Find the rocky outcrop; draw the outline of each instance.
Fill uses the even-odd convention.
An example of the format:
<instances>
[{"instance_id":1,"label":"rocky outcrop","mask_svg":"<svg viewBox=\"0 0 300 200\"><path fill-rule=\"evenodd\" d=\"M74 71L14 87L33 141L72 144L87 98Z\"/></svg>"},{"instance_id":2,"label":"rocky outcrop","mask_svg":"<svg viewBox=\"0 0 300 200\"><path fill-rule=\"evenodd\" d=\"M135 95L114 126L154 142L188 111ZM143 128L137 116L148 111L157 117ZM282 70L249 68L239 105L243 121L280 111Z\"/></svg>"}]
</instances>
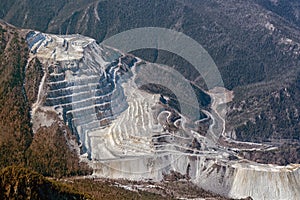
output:
<instances>
[{"instance_id":1,"label":"rocky outcrop","mask_svg":"<svg viewBox=\"0 0 300 200\"><path fill-rule=\"evenodd\" d=\"M92 39L78 35L59 36L34 32L30 32L27 37L27 41L31 49L31 57L37 57L43 64L44 75L41 81L36 101L32 107L32 119L33 127L43 127L51 126L51 120L42 117L43 112L50 111L58 116L70 129L79 141L80 155L83 160L87 161L94 171L94 175L98 177L115 178L124 178L134 180L147 180L160 181L168 174L175 172L182 174L197 185L207 190L232 198L245 198L250 196L256 199L298 199L300 185L299 166L295 165L283 167L259 164L249 161L245 161L238 157L239 148L229 148L211 139L204 134L198 131L197 124L206 123L212 119L211 127L222 121L222 116L226 114L218 115L218 105L225 102L218 100L218 95L214 95L212 107L214 114L210 114L211 110L202 111L208 115L203 119L196 122L183 115L176 109L168 104L169 99L161 94L152 93L146 90L141 90L136 80L147 79L148 74L141 74L141 69L153 66L137 58L98 44ZM248 146L262 150L266 146L247 143ZM156 65L157 69L163 69L161 65ZM217 114L220 120L213 119ZM208 130L213 131L218 130L211 128Z\"/></svg>"}]
</instances>

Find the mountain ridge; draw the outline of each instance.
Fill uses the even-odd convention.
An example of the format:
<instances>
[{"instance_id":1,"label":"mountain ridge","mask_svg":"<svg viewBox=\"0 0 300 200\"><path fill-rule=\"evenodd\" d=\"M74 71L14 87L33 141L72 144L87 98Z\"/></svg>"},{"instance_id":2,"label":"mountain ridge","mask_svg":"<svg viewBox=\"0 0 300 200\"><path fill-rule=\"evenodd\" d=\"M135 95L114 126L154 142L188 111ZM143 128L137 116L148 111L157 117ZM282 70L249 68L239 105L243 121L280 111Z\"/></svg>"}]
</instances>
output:
<instances>
[{"instance_id":1,"label":"mountain ridge","mask_svg":"<svg viewBox=\"0 0 300 200\"><path fill-rule=\"evenodd\" d=\"M189 0L165 1L147 0L142 3L136 0L121 1L117 0L110 1L90 1L86 4L81 1L74 7L74 2L62 1L58 4L53 3L29 4L25 1L18 5L18 1L2 2L0 16L19 26L61 34L81 33L94 38L99 42L128 29L144 27L162 27L182 32L199 42L210 54L216 63L222 76L226 88L233 91L233 101L227 103L226 130L219 142L226 145L232 146L232 150L236 151L236 145L242 149L237 156L260 163L284 165L299 163L300 154L299 131L300 124L299 120L300 76L299 66L300 50L300 42L299 21L297 17L297 5L293 0L287 1L269 1L265 0L233 1L217 0L200 2ZM134 55L148 61L171 66L182 74L197 87L206 91L206 86L202 77L187 61L172 53L154 49L147 49L130 52ZM41 79L42 73L38 73L33 80L31 90L27 88L29 102L35 102L37 84ZM256 147L255 151L249 147L258 142L267 147L272 146L271 150L261 151ZM34 16L36 8L46 11L39 16L47 15L47 18ZM28 67L34 71L40 69L38 62L33 60L33 67ZM205 133L211 122L202 127ZM223 168L221 163L221 167L214 167L219 172ZM19 13L10 12L12 8ZM233 170L225 167L227 172ZM155 139L159 142L165 140ZM159 91L163 88L155 88ZM174 128L168 124L168 128Z\"/></svg>"}]
</instances>

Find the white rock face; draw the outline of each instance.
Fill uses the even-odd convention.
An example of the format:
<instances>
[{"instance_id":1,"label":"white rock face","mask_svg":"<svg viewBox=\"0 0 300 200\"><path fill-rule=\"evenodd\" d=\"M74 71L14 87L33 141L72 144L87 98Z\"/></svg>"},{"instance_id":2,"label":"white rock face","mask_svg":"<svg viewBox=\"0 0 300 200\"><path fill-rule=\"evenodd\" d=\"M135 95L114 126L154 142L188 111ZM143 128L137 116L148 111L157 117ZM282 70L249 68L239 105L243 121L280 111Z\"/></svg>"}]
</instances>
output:
<instances>
[{"instance_id":1,"label":"white rock face","mask_svg":"<svg viewBox=\"0 0 300 200\"><path fill-rule=\"evenodd\" d=\"M241 198L250 196L255 199L300 199L300 173L298 164L285 167L262 165L238 159L233 160L229 158L235 152L218 145L211 145L211 140L198 133L194 123L168 105L169 99L156 94L152 94L139 89L135 81L141 68L149 66L142 63L139 59L99 45L92 39L78 35L60 36L31 32L27 36L28 44L32 52L31 57L37 56L44 65L44 74L39 91L38 101L34 105L32 116L33 127L36 129L42 126L48 126L55 122L47 119L39 110L56 112L59 117L65 121L80 142L82 159L86 160L93 167L95 177L124 178L135 180L150 180L158 181L162 180L164 175L176 171L189 176L194 183L207 190L234 198ZM218 115L220 119L213 119L213 126L218 123L221 130L222 116L227 113L218 113L217 103L225 103L217 95L213 95L214 102L212 109L216 113L210 114L208 110L204 112L212 118ZM210 131L217 130L210 127Z\"/></svg>"},{"instance_id":2,"label":"white rock face","mask_svg":"<svg viewBox=\"0 0 300 200\"><path fill-rule=\"evenodd\" d=\"M195 183L203 188L229 197L234 198L244 198L250 196L254 199L267 199L265 200L280 199L284 200L293 199L298 199L300 190L300 174L299 165L292 165L284 167L281 167L269 165L263 165L252 163L231 163L233 162L225 163L216 163L213 161L209 162L199 159L198 164L199 175L194 180Z\"/></svg>"},{"instance_id":3,"label":"white rock face","mask_svg":"<svg viewBox=\"0 0 300 200\"><path fill-rule=\"evenodd\" d=\"M259 167L239 166L235 168L234 179L229 195L235 198L239 198L243 195L252 197L255 199L299 199L300 195L300 173L299 166L290 166L283 168L278 169L274 166L261 166Z\"/></svg>"}]
</instances>

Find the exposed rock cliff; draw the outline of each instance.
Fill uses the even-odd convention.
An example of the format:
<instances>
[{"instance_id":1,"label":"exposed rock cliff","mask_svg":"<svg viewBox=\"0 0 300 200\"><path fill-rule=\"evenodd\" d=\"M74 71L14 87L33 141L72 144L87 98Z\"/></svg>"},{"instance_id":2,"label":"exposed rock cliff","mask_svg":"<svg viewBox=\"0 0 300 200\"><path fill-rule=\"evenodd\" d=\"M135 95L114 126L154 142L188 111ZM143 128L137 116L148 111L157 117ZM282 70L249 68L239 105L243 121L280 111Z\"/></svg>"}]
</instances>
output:
<instances>
[{"instance_id":1,"label":"exposed rock cliff","mask_svg":"<svg viewBox=\"0 0 300 200\"><path fill-rule=\"evenodd\" d=\"M27 37L27 41L31 49L31 56L39 59L43 64L44 75L40 84L37 101L33 106L32 117L33 127L47 127L54 123L54 118L50 116L43 118L49 112L56 113L68 126L74 135L78 138L81 158L89 163L94 171L94 175L99 177L124 178L135 180L150 180L159 181L163 179L165 175L175 171L186 175L197 185L207 190L234 198L244 198L250 196L256 199L298 199L300 185L299 166L295 165L283 167L259 164L244 160L238 157L239 148L232 149L221 145L225 143L215 143L209 138L199 132L194 122L182 115L168 104L168 99L160 95L147 92L139 88L136 80L142 79L146 75L141 73L143 68L152 66L133 56L127 55L107 47L99 45L92 39L78 35L60 36L45 34L37 32L30 32ZM270 146L248 143L242 143L236 142L236 146L243 145L263 151L267 151ZM209 114L210 110L204 111L210 117L199 121L203 123L210 118L214 119L214 115ZM222 103L217 94L211 91L214 101ZM212 103L214 112L218 112L218 103Z\"/></svg>"}]
</instances>

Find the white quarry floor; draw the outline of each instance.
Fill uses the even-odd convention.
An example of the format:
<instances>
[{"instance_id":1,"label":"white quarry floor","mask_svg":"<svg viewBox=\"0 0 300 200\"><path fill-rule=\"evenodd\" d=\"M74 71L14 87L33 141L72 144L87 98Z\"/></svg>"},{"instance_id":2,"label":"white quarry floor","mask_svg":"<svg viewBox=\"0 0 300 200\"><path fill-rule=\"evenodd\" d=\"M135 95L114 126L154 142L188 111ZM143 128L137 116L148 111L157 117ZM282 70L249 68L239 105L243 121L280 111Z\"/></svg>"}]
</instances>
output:
<instances>
[{"instance_id":1,"label":"white quarry floor","mask_svg":"<svg viewBox=\"0 0 300 200\"><path fill-rule=\"evenodd\" d=\"M208 146L215 141L205 137L192 130L183 130L171 133L165 129L164 124L170 117L170 111L163 111L155 119L154 112L158 105L160 95L154 95L138 89L134 81L136 72L137 63L130 69L132 75L123 79L117 79L119 67L123 65L120 58L122 56L119 52L112 50L105 50L92 39L78 35L62 36L44 34L33 44L31 57L37 56L44 65L45 76L42 78L36 103L32 106L32 121L34 130L44 126L49 126L55 122L44 115L48 111L56 112L63 119L61 115L65 110L65 119L71 119L65 123L77 131L80 141L85 150L83 157L89 157L89 163L94 169L94 176L114 178L125 178L135 180L144 180L149 179L157 181L162 179L163 175L173 170L184 174L188 173L194 183L203 188L223 195L235 198L243 198L249 196L255 199L300 199L300 174L299 165L282 166L264 165L239 159L230 161L228 157L232 152L223 147L217 146ZM207 93L213 98L212 112L204 111L213 121L209 131L215 136L225 135L225 129L224 110L219 110L218 106L227 102L231 98L225 99L220 93L220 87ZM194 137L198 139L205 148L201 150L194 149L189 146ZM64 76L64 80L56 80L49 82L50 69L54 64L58 66L51 75L55 77ZM106 71L114 59L119 60L119 64ZM183 123L187 120L183 117L174 124ZM160 141L160 145L154 146L153 138ZM57 96L47 97L49 90ZM90 91L83 91L87 85ZM50 106L45 106L45 102L50 102ZM110 101L104 101L105 97Z\"/></svg>"}]
</instances>

